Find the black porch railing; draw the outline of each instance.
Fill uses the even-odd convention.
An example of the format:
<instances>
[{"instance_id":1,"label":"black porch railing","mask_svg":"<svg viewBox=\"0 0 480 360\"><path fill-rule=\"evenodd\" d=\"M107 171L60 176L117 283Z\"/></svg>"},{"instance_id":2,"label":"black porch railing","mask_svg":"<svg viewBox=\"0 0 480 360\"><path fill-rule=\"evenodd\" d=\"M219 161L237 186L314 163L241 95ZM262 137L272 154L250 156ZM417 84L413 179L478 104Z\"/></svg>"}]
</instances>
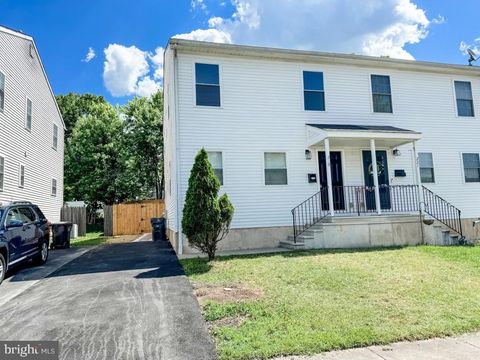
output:
<instances>
[{"instance_id":1,"label":"black porch railing","mask_svg":"<svg viewBox=\"0 0 480 360\"><path fill-rule=\"evenodd\" d=\"M371 186L332 186L333 204L334 210L336 214L355 214L359 216L363 214L376 213L375 187ZM330 214L329 208L328 187L322 187L321 190L291 210L293 219L294 241L296 242L297 237L315 224L321 221ZM417 185L380 185L379 189L381 213L414 213L419 211L419 197Z\"/></svg>"},{"instance_id":2,"label":"black porch railing","mask_svg":"<svg viewBox=\"0 0 480 360\"><path fill-rule=\"evenodd\" d=\"M460 242L462 243L464 240L461 217L461 211L453 205L424 186L422 186L422 189L424 201L424 211L428 214L448 227L460 235Z\"/></svg>"}]
</instances>

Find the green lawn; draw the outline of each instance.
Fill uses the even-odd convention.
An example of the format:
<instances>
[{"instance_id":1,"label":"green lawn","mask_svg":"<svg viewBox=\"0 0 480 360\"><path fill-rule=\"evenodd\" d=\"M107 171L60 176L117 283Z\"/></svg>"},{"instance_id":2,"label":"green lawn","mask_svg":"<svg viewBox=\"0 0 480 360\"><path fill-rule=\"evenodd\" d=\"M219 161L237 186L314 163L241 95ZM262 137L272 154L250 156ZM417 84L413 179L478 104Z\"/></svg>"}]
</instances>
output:
<instances>
[{"instance_id":1,"label":"green lawn","mask_svg":"<svg viewBox=\"0 0 480 360\"><path fill-rule=\"evenodd\" d=\"M185 270L195 286L223 290L238 287L254 290L262 295L255 300L218 301L208 300L203 304L204 314L216 342L221 359L242 359L263 358L291 354L312 354L329 350L451 335L480 329L480 247L433 247L423 246L394 249L295 252L261 256L225 257L208 264L205 259L181 260Z\"/></svg>"},{"instance_id":2,"label":"green lawn","mask_svg":"<svg viewBox=\"0 0 480 360\"><path fill-rule=\"evenodd\" d=\"M106 242L109 238L109 237L104 236L102 232L87 232L86 236L80 237L71 240L71 246L89 246L102 244Z\"/></svg>"}]
</instances>

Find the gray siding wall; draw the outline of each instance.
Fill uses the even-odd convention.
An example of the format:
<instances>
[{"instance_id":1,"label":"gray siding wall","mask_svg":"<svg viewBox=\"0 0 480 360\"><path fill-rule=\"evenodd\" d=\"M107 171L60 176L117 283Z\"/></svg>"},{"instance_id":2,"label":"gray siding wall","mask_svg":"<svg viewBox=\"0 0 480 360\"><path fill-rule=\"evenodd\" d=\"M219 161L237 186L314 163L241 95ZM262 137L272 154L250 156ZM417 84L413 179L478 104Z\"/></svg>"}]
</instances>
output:
<instances>
[{"instance_id":1,"label":"gray siding wall","mask_svg":"<svg viewBox=\"0 0 480 360\"><path fill-rule=\"evenodd\" d=\"M64 146L64 127L46 78L45 77L37 54L33 51L33 59L30 55L30 40L0 31L0 70L5 76L5 108L3 113L0 109L0 156L5 157L5 182L3 191L0 191L0 201L25 200L38 204L49 220L57 222L60 218L60 212L63 202L63 168ZM31 132L25 129L26 109L26 101L27 97L33 102L33 115ZM25 166L25 186L20 189L18 180L20 163ZM58 127L58 145L57 150L53 150L53 126L54 122ZM51 196L51 184L52 178L57 179L57 196Z\"/></svg>"}]
</instances>

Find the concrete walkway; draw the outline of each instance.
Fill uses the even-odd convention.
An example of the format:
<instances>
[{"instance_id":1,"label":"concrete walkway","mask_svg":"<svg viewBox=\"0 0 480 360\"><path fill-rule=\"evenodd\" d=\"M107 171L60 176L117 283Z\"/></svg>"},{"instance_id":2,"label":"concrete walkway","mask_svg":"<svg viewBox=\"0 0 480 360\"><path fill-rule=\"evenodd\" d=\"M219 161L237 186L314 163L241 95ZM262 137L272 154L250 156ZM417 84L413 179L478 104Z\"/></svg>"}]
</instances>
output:
<instances>
[{"instance_id":1,"label":"concrete walkway","mask_svg":"<svg viewBox=\"0 0 480 360\"><path fill-rule=\"evenodd\" d=\"M16 296L0 306L0 340L45 340L60 341L60 359L65 360L148 360L152 359L161 360L210 360L215 358L215 350L190 283L183 271L173 250L167 242L140 241L120 244L102 245L87 252L59 269L46 278L41 279ZM7 290L1 285L0 291Z\"/></svg>"},{"instance_id":2,"label":"concrete walkway","mask_svg":"<svg viewBox=\"0 0 480 360\"><path fill-rule=\"evenodd\" d=\"M374 346L363 348L330 352L313 356L295 356L275 358L274 360L476 360L480 359L480 333L474 333L451 338L439 339L435 339L412 342L402 342L396 343L386 346Z\"/></svg>"}]
</instances>

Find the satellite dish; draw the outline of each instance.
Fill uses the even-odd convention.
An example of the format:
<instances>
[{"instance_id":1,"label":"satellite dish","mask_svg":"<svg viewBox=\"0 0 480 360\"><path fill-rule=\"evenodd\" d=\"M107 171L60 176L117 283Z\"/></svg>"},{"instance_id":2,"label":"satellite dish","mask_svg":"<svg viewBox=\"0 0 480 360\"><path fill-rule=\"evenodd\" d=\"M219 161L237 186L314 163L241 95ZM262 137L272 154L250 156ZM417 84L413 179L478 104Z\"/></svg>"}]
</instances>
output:
<instances>
[{"instance_id":1,"label":"satellite dish","mask_svg":"<svg viewBox=\"0 0 480 360\"><path fill-rule=\"evenodd\" d=\"M468 48L467 51L470 57L468 61L470 66L472 66L472 63L476 61L480 58L472 49Z\"/></svg>"}]
</instances>

